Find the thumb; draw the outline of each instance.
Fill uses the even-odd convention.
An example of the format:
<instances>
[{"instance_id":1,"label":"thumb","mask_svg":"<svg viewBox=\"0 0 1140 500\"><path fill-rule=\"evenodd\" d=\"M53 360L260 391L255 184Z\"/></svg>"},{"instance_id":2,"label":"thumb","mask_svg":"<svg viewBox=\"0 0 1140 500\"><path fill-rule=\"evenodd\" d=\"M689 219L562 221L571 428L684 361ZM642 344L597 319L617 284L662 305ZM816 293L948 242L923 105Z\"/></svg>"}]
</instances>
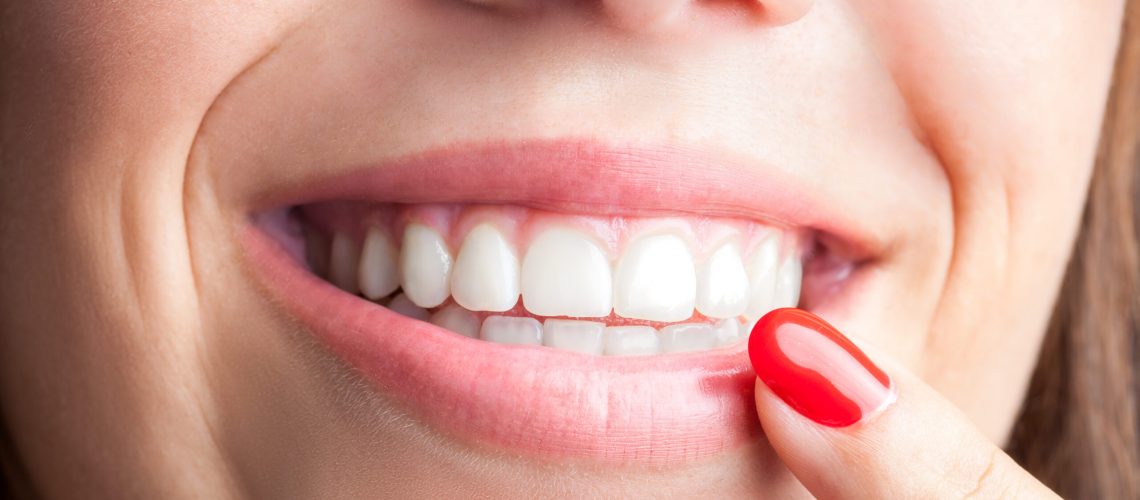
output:
<instances>
[{"instance_id":1,"label":"thumb","mask_svg":"<svg viewBox=\"0 0 1140 500\"><path fill-rule=\"evenodd\" d=\"M756 406L765 435L788 468L813 495L826 499L871 498L922 498L1005 497L1056 498L1053 493L1024 470L973 427L955 407L918 379L901 368L881 369L845 337L819 317L798 309L778 309L761 318L749 338L749 355L761 383L756 384Z\"/></svg>"}]
</instances>

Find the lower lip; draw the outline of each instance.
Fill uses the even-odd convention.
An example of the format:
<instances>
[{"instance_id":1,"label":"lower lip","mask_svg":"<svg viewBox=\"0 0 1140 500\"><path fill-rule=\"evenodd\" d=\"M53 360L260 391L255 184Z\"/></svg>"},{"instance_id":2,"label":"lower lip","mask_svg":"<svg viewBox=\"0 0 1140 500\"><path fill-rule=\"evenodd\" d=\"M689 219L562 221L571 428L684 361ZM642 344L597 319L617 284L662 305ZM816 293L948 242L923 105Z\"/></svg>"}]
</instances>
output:
<instances>
[{"instance_id":1,"label":"lower lip","mask_svg":"<svg viewBox=\"0 0 1140 500\"><path fill-rule=\"evenodd\" d=\"M269 289L312 334L369 380L376 389L404 404L429 425L462 441L487 445L546 459L584 458L611 464L666 466L690 463L715 456L757 440L760 433L752 395L755 378L743 349L638 358L604 358L529 346L500 345L464 337L423 322L413 320L343 292L306 271L272 236L251 225L243 236L254 268Z\"/></svg>"}]
</instances>

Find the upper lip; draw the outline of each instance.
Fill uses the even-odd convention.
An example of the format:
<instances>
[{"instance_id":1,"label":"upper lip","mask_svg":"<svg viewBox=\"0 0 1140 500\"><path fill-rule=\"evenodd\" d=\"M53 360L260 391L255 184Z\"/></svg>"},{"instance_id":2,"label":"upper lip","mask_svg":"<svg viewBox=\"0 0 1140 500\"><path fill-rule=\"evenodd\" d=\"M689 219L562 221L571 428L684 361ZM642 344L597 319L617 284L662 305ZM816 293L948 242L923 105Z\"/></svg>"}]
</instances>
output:
<instances>
[{"instance_id":1,"label":"upper lip","mask_svg":"<svg viewBox=\"0 0 1140 500\"><path fill-rule=\"evenodd\" d=\"M552 457L581 456L610 461L667 464L708 457L739 445L758 433L752 402L753 374L744 353L719 351L637 359L593 357L532 347L498 345L464 338L428 324L405 318L335 289L304 270L254 224L243 235L256 274L289 310L332 350L373 382L436 427L465 438ZM398 203L437 202L508 203L570 213L618 215L639 215L691 213L761 220L776 225L823 231L846 245L848 254L872 254L876 245L842 209L814 196L789 178L776 178L746 163L674 147L612 147L586 141L561 140L451 147L360 169L334 179L280 187L257 197L251 211L328 200L363 200Z\"/></svg>"}]
</instances>

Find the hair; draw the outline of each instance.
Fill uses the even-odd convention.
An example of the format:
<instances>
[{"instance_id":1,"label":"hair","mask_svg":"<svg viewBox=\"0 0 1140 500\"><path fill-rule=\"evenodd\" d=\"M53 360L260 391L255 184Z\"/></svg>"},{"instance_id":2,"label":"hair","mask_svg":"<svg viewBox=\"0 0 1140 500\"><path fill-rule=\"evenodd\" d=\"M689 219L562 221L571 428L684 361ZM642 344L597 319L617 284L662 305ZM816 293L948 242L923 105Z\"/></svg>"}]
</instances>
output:
<instances>
[{"instance_id":1,"label":"hair","mask_svg":"<svg viewBox=\"0 0 1140 500\"><path fill-rule=\"evenodd\" d=\"M1131 0L1126 7L1118 53L1083 221L1021 413L1012 433L1008 451L1030 472L1065 498L1140 499L1140 446L1137 402L1140 397L1140 245L1140 202L1140 59L1140 1Z\"/></svg>"}]
</instances>

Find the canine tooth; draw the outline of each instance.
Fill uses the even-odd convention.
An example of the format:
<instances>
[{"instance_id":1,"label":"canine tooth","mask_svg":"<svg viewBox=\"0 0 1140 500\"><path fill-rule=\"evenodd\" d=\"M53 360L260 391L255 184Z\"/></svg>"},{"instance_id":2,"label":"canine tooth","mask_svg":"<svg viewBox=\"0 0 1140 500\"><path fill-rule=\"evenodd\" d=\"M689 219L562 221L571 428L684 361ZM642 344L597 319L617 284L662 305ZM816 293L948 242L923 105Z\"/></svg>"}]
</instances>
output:
<instances>
[{"instance_id":1,"label":"canine tooth","mask_svg":"<svg viewBox=\"0 0 1140 500\"><path fill-rule=\"evenodd\" d=\"M369 228L362 247L359 269L358 281L361 292L370 299L375 300L389 295L399 287L399 281L396 250L388 236L378 228Z\"/></svg>"},{"instance_id":2,"label":"canine tooth","mask_svg":"<svg viewBox=\"0 0 1140 500\"><path fill-rule=\"evenodd\" d=\"M802 263L797 255L785 258L778 271L775 283L774 299L775 307L794 307L798 305L802 281Z\"/></svg>"},{"instance_id":3,"label":"canine tooth","mask_svg":"<svg viewBox=\"0 0 1140 500\"><path fill-rule=\"evenodd\" d=\"M360 250L358 245L349 235L338 232L333 237L330 250L330 281L335 285L345 291L354 294L358 293L357 271L360 255Z\"/></svg>"},{"instance_id":4,"label":"canine tooth","mask_svg":"<svg viewBox=\"0 0 1140 500\"><path fill-rule=\"evenodd\" d=\"M478 318L475 314L456 305L452 304L442 309L431 316L430 321L433 324L461 335L473 338L478 338L480 327L480 323Z\"/></svg>"},{"instance_id":5,"label":"canine tooth","mask_svg":"<svg viewBox=\"0 0 1140 500\"><path fill-rule=\"evenodd\" d=\"M437 306L446 300L450 293L449 285L452 269L452 256L445 242L438 232L422 224L412 223L405 228L399 260L402 289L411 301L420 307L429 308Z\"/></svg>"},{"instance_id":6,"label":"canine tooth","mask_svg":"<svg viewBox=\"0 0 1140 500\"><path fill-rule=\"evenodd\" d=\"M677 236L665 234L645 237L633 242L618 261L614 275L614 310L619 316L654 321L671 322L687 319L693 314L696 291L696 276L692 257L685 242Z\"/></svg>"},{"instance_id":7,"label":"canine tooth","mask_svg":"<svg viewBox=\"0 0 1140 500\"><path fill-rule=\"evenodd\" d=\"M661 329L659 333L660 349L662 353L684 352L710 349L717 346L717 337L715 329L712 325L691 323L692 324L680 324L667 326Z\"/></svg>"},{"instance_id":8,"label":"canine tooth","mask_svg":"<svg viewBox=\"0 0 1140 500\"><path fill-rule=\"evenodd\" d=\"M605 324L599 322L555 319L548 319L544 322L542 338L544 346L589 354L599 355L603 354L603 333L605 329Z\"/></svg>"},{"instance_id":9,"label":"canine tooth","mask_svg":"<svg viewBox=\"0 0 1140 500\"><path fill-rule=\"evenodd\" d=\"M428 311L414 304L405 294L402 293L395 296L386 307L392 311L407 317L423 321L427 321L430 315Z\"/></svg>"},{"instance_id":10,"label":"canine tooth","mask_svg":"<svg viewBox=\"0 0 1140 500\"><path fill-rule=\"evenodd\" d=\"M533 314L544 316L596 317L608 316L612 308L612 279L610 265L606 256L598 246L586 236L569 229L556 228L547 230L533 240L523 260L521 273L521 291L524 307Z\"/></svg>"},{"instance_id":11,"label":"canine tooth","mask_svg":"<svg viewBox=\"0 0 1140 500\"><path fill-rule=\"evenodd\" d=\"M542 326L535 318L524 317L489 316L483 322L479 335L482 340L503 344L542 345Z\"/></svg>"},{"instance_id":12,"label":"canine tooth","mask_svg":"<svg viewBox=\"0 0 1140 500\"><path fill-rule=\"evenodd\" d=\"M715 327L717 341L717 345L724 346L737 343L741 338L741 326L740 321L735 318L727 318L718 322Z\"/></svg>"},{"instance_id":13,"label":"canine tooth","mask_svg":"<svg viewBox=\"0 0 1140 500\"><path fill-rule=\"evenodd\" d=\"M745 315L751 319L758 319L769 311L775 308L775 284L779 260L779 238L770 235L757 248L750 262L748 278L750 286L748 306Z\"/></svg>"},{"instance_id":14,"label":"canine tooth","mask_svg":"<svg viewBox=\"0 0 1140 500\"><path fill-rule=\"evenodd\" d=\"M606 327L604 335L604 354L608 356L636 356L653 355L659 353L659 341L656 329L648 326L620 326L618 327Z\"/></svg>"},{"instance_id":15,"label":"canine tooth","mask_svg":"<svg viewBox=\"0 0 1140 500\"><path fill-rule=\"evenodd\" d=\"M519 264L514 252L500 231L488 224L481 224L472 229L468 234L457 256L451 282L451 292L455 301L466 309L474 311L491 311L500 312L510 310L519 300Z\"/></svg>"},{"instance_id":16,"label":"canine tooth","mask_svg":"<svg viewBox=\"0 0 1140 500\"><path fill-rule=\"evenodd\" d=\"M696 309L706 316L714 318L732 318L743 314L747 308L749 296L749 286L747 274L737 246L730 243L720 247L706 260L698 276L696 299Z\"/></svg>"}]
</instances>

